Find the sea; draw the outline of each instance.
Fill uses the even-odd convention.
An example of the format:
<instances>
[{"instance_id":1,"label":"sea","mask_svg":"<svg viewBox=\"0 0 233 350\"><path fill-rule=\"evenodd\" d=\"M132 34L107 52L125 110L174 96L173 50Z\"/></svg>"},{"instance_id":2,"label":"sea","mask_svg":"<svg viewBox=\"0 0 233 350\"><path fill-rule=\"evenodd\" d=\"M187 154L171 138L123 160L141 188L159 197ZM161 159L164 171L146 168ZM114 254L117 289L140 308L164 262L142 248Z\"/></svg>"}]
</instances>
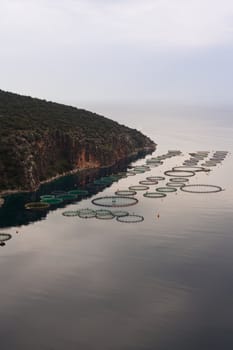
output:
<instances>
[{"instance_id":1,"label":"sea","mask_svg":"<svg viewBox=\"0 0 233 350\"><path fill-rule=\"evenodd\" d=\"M165 105L106 104L89 106L91 109L120 123L139 130L151 138L158 145L155 152L128 163L120 164L117 168L97 170L63 178L51 184L45 184L34 194L18 194L5 198L5 204L0 210L0 233L10 234L10 239L0 246L0 338L1 350L207 350L233 350L233 344L233 118L233 110L229 107L216 107ZM217 151L227 151L227 156L218 165L209 167L209 171L196 171L187 184L220 186L221 191L208 193L185 192L179 188L161 198L148 198L143 195L147 192L156 192L157 187L165 187L170 178L163 173L181 165L199 150L209 152L208 158L198 162L199 167ZM113 197L117 191L128 191L130 186L137 186L148 177L166 177L145 191L136 191L137 204L115 209L126 211L133 217L143 218L138 222L126 222L114 219L82 218L78 216L63 216L64 212L74 212L87 208L94 210L113 208L97 206L92 201L101 197ZM42 211L25 210L24 205L31 201L39 201L41 195L51 194L55 191L67 191L78 188L88 191L88 195ZM97 186L93 183L102 177L107 177L113 174L129 172L137 166L144 166L151 158L166 154L170 150L178 150L180 154L163 160L163 164L131 176L125 176L104 186ZM216 188L204 186L206 192ZM194 192L201 186L193 186Z\"/></svg>"}]
</instances>

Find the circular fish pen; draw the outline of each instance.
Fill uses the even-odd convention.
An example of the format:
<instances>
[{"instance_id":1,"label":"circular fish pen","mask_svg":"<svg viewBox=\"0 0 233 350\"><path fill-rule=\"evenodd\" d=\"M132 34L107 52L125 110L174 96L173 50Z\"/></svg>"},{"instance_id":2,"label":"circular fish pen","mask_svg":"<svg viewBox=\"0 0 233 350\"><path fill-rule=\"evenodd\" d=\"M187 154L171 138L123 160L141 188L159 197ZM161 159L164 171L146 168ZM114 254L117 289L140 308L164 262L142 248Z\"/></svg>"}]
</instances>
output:
<instances>
[{"instance_id":1,"label":"circular fish pen","mask_svg":"<svg viewBox=\"0 0 233 350\"><path fill-rule=\"evenodd\" d=\"M96 218L98 219L109 220L114 218L115 217L113 213L109 210L104 210L100 209L102 210L96 210Z\"/></svg>"},{"instance_id":2,"label":"circular fish pen","mask_svg":"<svg viewBox=\"0 0 233 350\"><path fill-rule=\"evenodd\" d=\"M156 191L160 193L167 193L176 192L177 190L177 188L173 187L158 187L160 188L156 188Z\"/></svg>"},{"instance_id":3,"label":"circular fish pen","mask_svg":"<svg viewBox=\"0 0 233 350\"><path fill-rule=\"evenodd\" d=\"M62 213L63 216L70 217L78 216L78 211L66 211Z\"/></svg>"},{"instance_id":4,"label":"circular fish pen","mask_svg":"<svg viewBox=\"0 0 233 350\"><path fill-rule=\"evenodd\" d=\"M158 181L147 180L146 180L139 181L139 184L144 185L150 186L158 184Z\"/></svg>"},{"instance_id":5,"label":"circular fish pen","mask_svg":"<svg viewBox=\"0 0 233 350\"><path fill-rule=\"evenodd\" d=\"M41 202L46 203L48 203L50 205L58 205L62 203L63 201L63 199L59 198L49 198L47 199L42 199Z\"/></svg>"},{"instance_id":6,"label":"circular fish pen","mask_svg":"<svg viewBox=\"0 0 233 350\"><path fill-rule=\"evenodd\" d=\"M122 223L139 223L143 221L144 221L144 217L139 215L131 214L130 214L126 216L121 216L116 218L116 220Z\"/></svg>"},{"instance_id":7,"label":"circular fish pen","mask_svg":"<svg viewBox=\"0 0 233 350\"><path fill-rule=\"evenodd\" d=\"M50 206L50 204L45 202L31 202L26 204L25 205L25 209L30 210L45 210L49 208Z\"/></svg>"},{"instance_id":8,"label":"circular fish pen","mask_svg":"<svg viewBox=\"0 0 233 350\"><path fill-rule=\"evenodd\" d=\"M191 177L195 175L195 172L191 171L175 170L177 171L173 170L168 170L170 171L165 171L164 174L170 177Z\"/></svg>"},{"instance_id":9,"label":"circular fish pen","mask_svg":"<svg viewBox=\"0 0 233 350\"><path fill-rule=\"evenodd\" d=\"M167 185L166 186L170 187L174 187L177 188L175 187L179 188L185 185L185 183L181 182L183 183L179 182L169 182L165 184Z\"/></svg>"},{"instance_id":10,"label":"circular fish pen","mask_svg":"<svg viewBox=\"0 0 233 350\"><path fill-rule=\"evenodd\" d=\"M159 176L149 176L151 177L146 177L147 180L152 181L160 181L165 180L165 177Z\"/></svg>"},{"instance_id":11,"label":"circular fish pen","mask_svg":"<svg viewBox=\"0 0 233 350\"><path fill-rule=\"evenodd\" d=\"M40 196L41 201L42 200L53 199L55 198L55 195L44 195Z\"/></svg>"},{"instance_id":12,"label":"circular fish pen","mask_svg":"<svg viewBox=\"0 0 233 350\"><path fill-rule=\"evenodd\" d=\"M162 193L161 191L161 193L157 192L147 192L143 194L144 197L149 198L162 198L166 197L166 193Z\"/></svg>"},{"instance_id":13,"label":"circular fish pen","mask_svg":"<svg viewBox=\"0 0 233 350\"><path fill-rule=\"evenodd\" d=\"M95 210L87 208L83 209L78 210L78 216L81 218L86 218L84 219L92 218L96 217L96 213Z\"/></svg>"},{"instance_id":14,"label":"circular fish pen","mask_svg":"<svg viewBox=\"0 0 233 350\"><path fill-rule=\"evenodd\" d=\"M4 242L9 240L13 237L12 236L11 234L4 233L0 233L0 242Z\"/></svg>"},{"instance_id":15,"label":"circular fish pen","mask_svg":"<svg viewBox=\"0 0 233 350\"><path fill-rule=\"evenodd\" d=\"M181 171L179 170L183 171L183 170L187 171L196 172L205 171L207 170L203 167L195 166L182 165L184 166L177 166L172 168L172 170L177 171Z\"/></svg>"},{"instance_id":16,"label":"circular fish pen","mask_svg":"<svg viewBox=\"0 0 233 350\"><path fill-rule=\"evenodd\" d=\"M181 190L185 192L192 193L216 193L224 190L220 187L220 186L204 184L188 184L190 185L185 185L181 187Z\"/></svg>"},{"instance_id":17,"label":"circular fish pen","mask_svg":"<svg viewBox=\"0 0 233 350\"><path fill-rule=\"evenodd\" d=\"M130 186L129 188L130 190L141 191L145 191L149 189L149 187L144 185L133 185L135 186Z\"/></svg>"},{"instance_id":18,"label":"circular fish pen","mask_svg":"<svg viewBox=\"0 0 233 350\"><path fill-rule=\"evenodd\" d=\"M189 181L189 179L187 178L182 178L184 177L178 178L180 177L177 177L169 179L170 182L175 182L173 183L179 182L177 183L183 182L184 183Z\"/></svg>"},{"instance_id":19,"label":"circular fish pen","mask_svg":"<svg viewBox=\"0 0 233 350\"><path fill-rule=\"evenodd\" d=\"M135 176L136 174L136 172L134 171L127 171L126 174L126 176Z\"/></svg>"},{"instance_id":20,"label":"circular fish pen","mask_svg":"<svg viewBox=\"0 0 233 350\"><path fill-rule=\"evenodd\" d=\"M129 212L125 211L117 210L119 211L112 211L112 214L116 217L121 217L129 215Z\"/></svg>"},{"instance_id":21,"label":"circular fish pen","mask_svg":"<svg viewBox=\"0 0 233 350\"><path fill-rule=\"evenodd\" d=\"M134 205L138 203L138 201L137 199L133 197L121 196L107 196L105 197L100 197L92 200L92 202L94 205L107 207L125 207Z\"/></svg>"},{"instance_id":22,"label":"circular fish pen","mask_svg":"<svg viewBox=\"0 0 233 350\"><path fill-rule=\"evenodd\" d=\"M71 201L75 199L77 199L77 195L73 194L72 194L66 193L68 194L62 194L57 196L57 198L62 199L64 201Z\"/></svg>"},{"instance_id":23,"label":"circular fish pen","mask_svg":"<svg viewBox=\"0 0 233 350\"><path fill-rule=\"evenodd\" d=\"M137 194L137 192L133 190L117 190L115 193L115 195L120 196L133 196Z\"/></svg>"}]
</instances>

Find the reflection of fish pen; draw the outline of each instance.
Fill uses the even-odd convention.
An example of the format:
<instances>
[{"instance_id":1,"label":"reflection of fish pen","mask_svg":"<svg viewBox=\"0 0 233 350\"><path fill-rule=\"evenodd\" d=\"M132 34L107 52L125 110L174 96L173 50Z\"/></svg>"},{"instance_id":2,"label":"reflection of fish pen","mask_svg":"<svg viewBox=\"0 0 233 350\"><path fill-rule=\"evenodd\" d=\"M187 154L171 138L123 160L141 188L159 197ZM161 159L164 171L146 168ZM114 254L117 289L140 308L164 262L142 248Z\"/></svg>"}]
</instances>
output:
<instances>
[{"instance_id":1,"label":"reflection of fish pen","mask_svg":"<svg viewBox=\"0 0 233 350\"><path fill-rule=\"evenodd\" d=\"M100 197L92 200L92 202L93 204L98 206L113 207L125 207L134 205L138 203L138 201L137 199L133 197L119 196L108 196L104 197Z\"/></svg>"},{"instance_id":2,"label":"reflection of fish pen","mask_svg":"<svg viewBox=\"0 0 233 350\"><path fill-rule=\"evenodd\" d=\"M31 202L26 204L25 203L25 208L29 210L44 210L48 208L49 208L50 204L45 202Z\"/></svg>"},{"instance_id":3,"label":"reflection of fish pen","mask_svg":"<svg viewBox=\"0 0 233 350\"><path fill-rule=\"evenodd\" d=\"M181 190L185 192L192 193L214 193L222 191L223 189L219 186L204 184L191 184L189 185L185 185L181 187Z\"/></svg>"},{"instance_id":4,"label":"reflection of fish pen","mask_svg":"<svg viewBox=\"0 0 233 350\"><path fill-rule=\"evenodd\" d=\"M139 215L132 214L132 216L130 213L130 215L118 217L116 218L117 220L118 221L122 223L138 223L144 221L144 217Z\"/></svg>"}]
</instances>

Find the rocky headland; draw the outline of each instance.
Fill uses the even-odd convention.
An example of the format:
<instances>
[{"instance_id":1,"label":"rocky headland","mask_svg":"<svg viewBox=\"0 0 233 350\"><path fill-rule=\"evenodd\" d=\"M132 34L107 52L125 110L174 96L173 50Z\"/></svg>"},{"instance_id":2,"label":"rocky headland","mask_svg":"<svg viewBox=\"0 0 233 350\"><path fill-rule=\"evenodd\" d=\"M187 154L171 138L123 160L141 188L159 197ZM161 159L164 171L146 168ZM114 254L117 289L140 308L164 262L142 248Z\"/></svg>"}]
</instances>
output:
<instances>
[{"instance_id":1,"label":"rocky headland","mask_svg":"<svg viewBox=\"0 0 233 350\"><path fill-rule=\"evenodd\" d=\"M156 146L154 142L137 130L129 128L107 118L85 110L60 104L7 92L0 90L0 193L7 193L18 191L32 191L37 189L42 183L66 174L86 169L112 166L119 161L144 152L152 152Z\"/></svg>"}]
</instances>

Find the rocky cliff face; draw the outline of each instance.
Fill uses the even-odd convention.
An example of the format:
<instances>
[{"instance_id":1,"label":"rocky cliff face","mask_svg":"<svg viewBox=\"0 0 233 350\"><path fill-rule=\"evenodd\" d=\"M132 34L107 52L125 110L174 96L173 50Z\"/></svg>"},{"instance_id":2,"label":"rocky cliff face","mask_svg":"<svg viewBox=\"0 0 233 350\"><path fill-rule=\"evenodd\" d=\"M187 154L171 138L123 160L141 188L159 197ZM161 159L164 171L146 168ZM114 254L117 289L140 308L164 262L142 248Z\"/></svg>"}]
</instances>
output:
<instances>
[{"instance_id":1,"label":"rocky cliff face","mask_svg":"<svg viewBox=\"0 0 233 350\"><path fill-rule=\"evenodd\" d=\"M122 159L126 158L141 151L151 151L155 149L155 144L148 138L136 130L131 129L103 117L90 112L71 107L13 94L0 91L0 190L35 190L41 182L64 173L81 169L105 166L110 166Z\"/></svg>"}]
</instances>

